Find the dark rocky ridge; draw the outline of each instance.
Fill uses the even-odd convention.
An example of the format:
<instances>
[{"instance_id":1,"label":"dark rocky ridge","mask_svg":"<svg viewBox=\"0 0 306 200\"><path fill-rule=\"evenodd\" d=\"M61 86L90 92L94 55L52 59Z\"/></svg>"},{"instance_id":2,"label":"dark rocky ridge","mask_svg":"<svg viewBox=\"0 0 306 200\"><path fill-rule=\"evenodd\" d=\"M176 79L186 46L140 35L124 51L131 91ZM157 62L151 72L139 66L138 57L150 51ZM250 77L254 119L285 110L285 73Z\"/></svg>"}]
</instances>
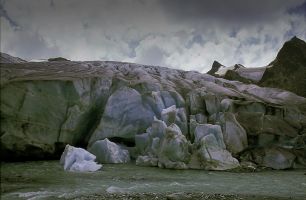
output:
<instances>
[{"instance_id":1,"label":"dark rocky ridge","mask_svg":"<svg viewBox=\"0 0 306 200\"><path fill-rule=\"evenodd\" d=\"M260 86L281 88L295 93L302 96L306 97L306 42L296 37L293 37L291 40L286 42L281 49L277 55L276 59L268 65L272 65L272 67L267 68L259 84Z\"/></svg>"},{"instance_id":2,"label":"dark rocky ridge","mask_svg":"<svg viewBox=\"0 0 306 200\"><path fill-rule=\"evenodd\" d=\"M255 81L253 81L250 79L246 78L242 76L234 70L228 70L224 76L223 78L229 80L233 80L240 81L240 82L248 84L255 83Z\"/></svg>"},{"instance_id":3,"label":"dark rocky ridge","mask_svg":"<svg viewBox=\"0 0 306 200\"><path fill-rule=\"evenodd\" d=\"M225 162L229 160L233 162L237 159L243 165L255 164L279 169L306 166L305 146L306 108L306 99L287 91L244 84L236 81L231 81L192 71L186 71L127 63L94 61L90 62L55 61L36 63L30 62L1 64L1 156L3 160L25 160L58 158L65 145L69 144L86 148L98 140L106 138L114 142L125 144L134 158L140 155L145 156L142 161L156 161L161 163L160 167L179 168L227 169L234 164ZM163 115L163 109L173 106L177 107L170 112L176 113L173 126L169 123L165 133L173 136L160 139L159 155L154 155L150 146L151 142L145 144L145 149L134 148L135 136L144 133L149 133L147 139L154 139L148 128L154 123L158 123L154 117L167 121L167 114ZM178 161L167 151L169 146L184 154L183 161ZM226 156L218 161L208 162L206 153ZM216 145L213 140L220 141ZM201 140L200 136L207 139Z\"/></svg>"},{"instance_id":4,"label":"dark rocky ridge","mask_svg":"<svg viewBox=\"0 0 306 200\"><path fill-rule=\"evenodd\" d=\"M11 55L4 53L0 52L0 63L22 63L26 62L26 61L20 58L11 56Z\"/></svg>"},{"instance_id":5,"label":"dark rocky ridge","mask_svg":"<svg viewBox=\"0 0 306 200\"><path fill-rule=\"evenodd\" d=\"M292 39L286 42L280 50L275 60L271 62L268 66L264 67L250 68L236 68L227 70L225 74L221 76L216 73L223 65L214 60L211 70L207 72L207 73L216 77L220 77L229 80L236 80L244 83L251 84L256 84L260 86L278 88L287 90L295 93L298 95L306 97L306 55L306 43L302 40L294 36Z\"/></svg>"},{"instance_id":6,"label":"dark rocky ridge","mask_svg":"<svg viewBox=\"0 0 306 200\"><path fill-rule=\"evenodd\" d=\"M215 75L215 73L219 70L221 66L224 66L217 61L214 61L212 65L211 71L210 69L207 73L207 74L211 75Z\"/></svg>"},{"instance_id":7,"label":"dark rocky ridge","mask_svg":"<svg viewBox=\"0 0 306 200\"><path fill-rule=\"evenodd\" d=\"M71 61L67 59L62 57L56 57L54 58L49 58L48 60L49 62L60 61Z\"/></svg>"}]
</instances>

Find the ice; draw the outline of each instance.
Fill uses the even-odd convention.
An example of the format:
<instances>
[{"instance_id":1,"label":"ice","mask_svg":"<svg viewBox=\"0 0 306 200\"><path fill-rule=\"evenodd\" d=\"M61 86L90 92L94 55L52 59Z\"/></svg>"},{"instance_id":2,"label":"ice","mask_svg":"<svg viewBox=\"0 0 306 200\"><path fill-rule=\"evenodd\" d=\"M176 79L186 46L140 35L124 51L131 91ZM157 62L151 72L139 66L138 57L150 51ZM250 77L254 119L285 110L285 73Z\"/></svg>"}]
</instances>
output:
<instances>
[{"instance_id":1,"label":"ice","mask_svg":"<svg viewBox=\"0 0 306 200\"><path fill-rule=\"evenodd\" d=\"M79 171L83 172L87 171L91 172L99 170L102 166L101 164L97 164L96 162L92 161L83 160L83 161L73 163L73 164L70 169L70 171Z\"/></svg>"},{"instance_id":2,"label":"ice","mask_svg":"<svg viewBox=\"0 0 306 200\"><path fill-rule=\"evenodd\" d=\"M216 72L214 73L220 76L224 76L228 70L234 70L235 68L235 66L226 67L224 66L220 66L219 70Z\"/></svg>"},{"instance_id":3,"label":"ice","mask_svg":"<svg viewBox=\"0 0 306 200\"><path fill-rule=\"evenodd\" d=\"M106 191L108 193L112 193L110 194L117 193L122 193L126 192L126 188L122 188L114 186L111 186L107 188Z\"/></svg>"},{"instance_id":4,"label":"ice","mask_svg":"<svg viewBox=\"0 0 306 200\"><path fill-rule=\"evenodd\" d=\"M240 68L235 71L240 75L240 76L253 81L258 82L260 81L267 67L258 67L256 68Z\"/></svg>"},{"instance_id":5,"label":"ice","mask_svg":"<svg viewBox=\"0 0 306 200\"><path fill-rule=\"evenodd\" d=\"M99 170L102 166L103 165L95 163L96 156L85 150L81 148L77 148L69 145L66 145L65 149L62 155L60 160L60 164L64 166L64 170L71 171L90 172Z\"/></svg>"}]
</instances>

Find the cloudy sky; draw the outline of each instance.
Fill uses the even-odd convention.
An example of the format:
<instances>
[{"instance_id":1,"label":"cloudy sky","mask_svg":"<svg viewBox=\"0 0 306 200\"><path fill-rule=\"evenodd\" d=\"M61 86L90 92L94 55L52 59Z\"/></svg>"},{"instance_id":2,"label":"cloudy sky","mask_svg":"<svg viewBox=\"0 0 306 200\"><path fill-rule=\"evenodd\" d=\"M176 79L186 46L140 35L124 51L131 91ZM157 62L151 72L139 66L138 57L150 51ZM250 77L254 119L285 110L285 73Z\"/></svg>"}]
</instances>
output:
<instances>
[{"instance_id":1,"label":"cloudy sky","mask_svg":"<svg viewBox=\"0 0 306 200\"><path fill-rule=\"evenodd\" d=\"M284 42L295 35L306 41L306 0L216 0L212 1L204 0L69 0L0 0L1 32L1 51L27 60L60 56L74 60L110 60L131 62L205 72L209 70L214 59L227 66L240 63L248 67L264 66L273 60Z\"/></svg>"}]
</instances>

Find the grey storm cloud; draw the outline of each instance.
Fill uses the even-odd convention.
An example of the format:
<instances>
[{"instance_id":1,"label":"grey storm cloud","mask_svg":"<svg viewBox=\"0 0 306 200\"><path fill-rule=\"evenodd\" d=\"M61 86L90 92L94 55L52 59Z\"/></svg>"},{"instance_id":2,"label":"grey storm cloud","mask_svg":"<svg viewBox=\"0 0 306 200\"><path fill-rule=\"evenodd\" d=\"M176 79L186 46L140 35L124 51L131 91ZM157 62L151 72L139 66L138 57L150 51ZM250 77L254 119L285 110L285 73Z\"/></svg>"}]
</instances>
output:
<instances>
[{"instance_id":1,"label":"grey storm cloud","mask_svg":"<svg viewBox=\"0 0 306 200\"><path fill-rule=\"evenodd\" d=\"M3 6L2 1L0 4L0 17L3 18L8 21L10 25L16 29L20 28L19 27L19 25L9 16L7 12Z\"/></svg>"},{"instance_id":2,"label":"grey storm cloud","mask_svg":"<svg viewBox=\"0 0 306 200\"><path fill-rule=\"evenodd\" d=\"M302 4L304 0L269 0L265 1L243 0L213 0L215 1L207 0L188 0L188 4L185 0L162 0L160 1L167 13L175 19L186 20L192 20L198 23L198 20L208 19L221 21L225 23L230 22L234 22L239 24L250 23L256 23L262 21L272 20L283 15L285 11L296 8Z\"/></svg>"},{"instance_id":3,"label":"grey storm cloud","mask_svg":"<svg viewBox=\"0 0 306 200\"><path fill-rule=\"evenodd\" d=\"M84 0L12 0L8 1L0 0L1 32L1 51L29 60L34 59L62 56L74 60L112 60L138 63L152 65L160 65L188 70L208 71L213 61L217 60L225 65L240 63L250 67L262 66L267 64L275 58L277 52L283 43L295 35L305 40L306 36L306 0L268 0L264 1L248 0L187 0Z\"/></svg>"}]
</instances>

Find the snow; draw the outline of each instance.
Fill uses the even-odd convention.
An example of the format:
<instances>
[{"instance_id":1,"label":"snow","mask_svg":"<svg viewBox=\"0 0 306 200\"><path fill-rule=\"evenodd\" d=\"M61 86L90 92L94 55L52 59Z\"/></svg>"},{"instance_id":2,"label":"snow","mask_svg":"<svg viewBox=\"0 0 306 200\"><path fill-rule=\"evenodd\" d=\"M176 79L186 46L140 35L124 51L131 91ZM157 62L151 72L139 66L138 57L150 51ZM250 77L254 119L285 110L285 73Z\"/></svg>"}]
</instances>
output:
<instances>
[{"instance_id":1,"label":"snow","mask_svg":"<svg viewBox=\"0 0 306 200\"><path fill-rule=\"evenodd\" d=\"M266 67L260 67L256 68L240 68L235 71L240 75L240 76L245 78L248 79L252 80L256 82L260 81L266 69Z\"/></svg>"},{"instance_id":2,"label":"snow","mask_svg":"<svg viewBox=\"0 0 306 200\"><path fill-rule=\"evenodd\" d=\"M220 76L224 76L228 70L234 70L235 68L235 66L225 67L227 66L220 66L220 67L217 72L214 73Z\"/></svg>"},{"instance_id":3,"label":"snow","mask_svg":"<svg viewBox=\"0 0 306 200\"><path fill-rule=\"evenodd\" d=\"M228 70L232 70L238 73L240 76L245 78L256 82L260 81L267 67L268 68L272 66L261 67L253 68L246 68L243 66L239 64L238 65L239 67L235 69L235 67L236 65L228 67L224 66L220 66L219 70L216 72L214 73L220 76L225 76Z\"/></svg>"},{"instance_id":4,"label":"snow","mask_svg":"<svg viewBox=\"0 0 306 200\"><path fill-rule=\"evenodd\" d=\"M176 110L176 105L173 105L169 107L162 110L161 115L165 115L171 113L171 112L175 112Z\"/></svg>"},{"instance_id":5,"label":"snow","mask_svg":"<svg viewBox=\"0 0 306 200\"><path fill-rule=\"evenodd\" d=\"M274 65L270 65L266 66L266 68L272 68L273 66Z\"/></svg>"},{"instance_id":6,"label":"snow","mask_svg":"<svg viewBox=\"0 0 306 200\"><path fill-rule=\"evenodd\" d=\"M77 148L69 145L66 145L65 149L62 155L60 160L60 164L64 166L64 170L71 171L90 172L99 170L102 166L103 165L95 163L96 156L85 150L81 148Z\"/></svg>"},{"instance_id":7,"label":"snow","mask_svg":"<svg viewBox=\"0 0 306 200\"><path fill-rule=\"evenodd\" d=\"M99 170L102 166L101 164L97 164L96 162L92 161L83 160L79 162L76 162L71 166L70 171L83 171L81 172L89 171L91 172Z\"/></svg>"},{"instance_id":8,"label":"snow","mask_svg":"<svg viewBox=\"0 0 306 200\"><path fill-rule=\"evenodd\" d=\"M28 62L48 62L48 60L46 59L33 59Z\"/></svg>"}]
</instances>

